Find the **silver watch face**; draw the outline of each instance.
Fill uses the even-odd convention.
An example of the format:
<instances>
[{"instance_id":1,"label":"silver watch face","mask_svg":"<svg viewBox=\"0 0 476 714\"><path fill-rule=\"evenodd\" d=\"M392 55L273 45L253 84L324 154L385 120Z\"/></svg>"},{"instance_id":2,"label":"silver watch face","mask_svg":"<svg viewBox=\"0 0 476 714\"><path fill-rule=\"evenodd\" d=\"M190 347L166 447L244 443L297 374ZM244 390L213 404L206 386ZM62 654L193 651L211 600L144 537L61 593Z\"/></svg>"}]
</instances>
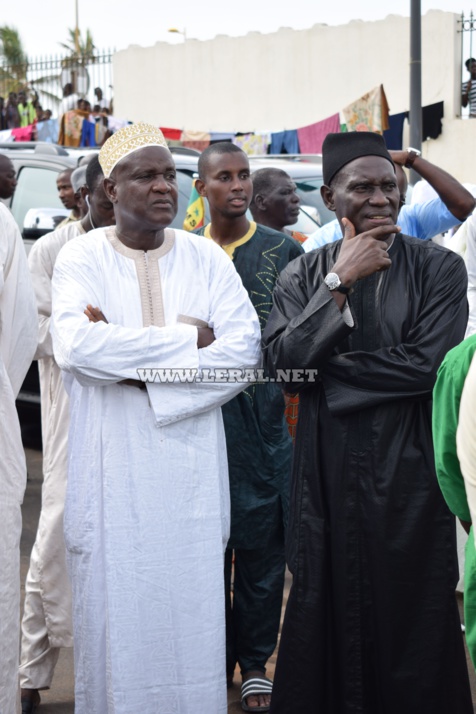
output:
<instances>
[{"instance_id":1,"label":"silver watch face","mask_svg":"<svg viewBox=\"0 0 476 714\"><path fill-rule=\"evenodd\" d=\"M327 286L331 291L335 290L340 286L341 282L337 274L333 272L329 273L325 276L324 281Z\"/></svg>"}]
</instances>

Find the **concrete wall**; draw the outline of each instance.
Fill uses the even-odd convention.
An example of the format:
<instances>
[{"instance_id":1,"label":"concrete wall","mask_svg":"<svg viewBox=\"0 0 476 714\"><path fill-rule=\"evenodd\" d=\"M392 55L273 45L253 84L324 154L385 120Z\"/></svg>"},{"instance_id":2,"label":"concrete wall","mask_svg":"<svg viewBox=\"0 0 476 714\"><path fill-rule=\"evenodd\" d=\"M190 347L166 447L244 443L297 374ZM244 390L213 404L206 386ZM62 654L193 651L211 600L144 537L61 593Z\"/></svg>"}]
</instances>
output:
<instances>
[{"instance_id":1,"label":"concrete wall","mask_svg":"<svg viewBox=\"0 0 476 714\"><path fill-rule=\"evenodd\" d=\"M252 32L243 37L220 36L208 41L188 39L180 44L157 43L154 47L144 48L133 46L114 55L114 102L116 115L135 121L146 120L158 125L207 131L254 131L291 129L324 119L380 83L384 85L392 114L409 109L409 18L391 15L384 20L373 22L354 21L337 27L317 25L307 30L297 31L285 28L268 35ZM437 141L425 142L424 154L468 182L474 177L471 158L476 155L476 120L458 120L461 77L460 39L456 23L458 14L430 10L422 20L423 105L445 100L444 134Z\"/></svg>"},{"instance_id":2,"label":"concrete wall","mask_svg":"<svg viewBox=\"0 0 476 714\"><path fill-rule=\"evenodd\" d=\"M422 155L428 160L443 168L461 181L476 184L476 119L466 120L445 118L443 124L443 134L436 140L424 141Z\"/></svg>"}]
</instances>

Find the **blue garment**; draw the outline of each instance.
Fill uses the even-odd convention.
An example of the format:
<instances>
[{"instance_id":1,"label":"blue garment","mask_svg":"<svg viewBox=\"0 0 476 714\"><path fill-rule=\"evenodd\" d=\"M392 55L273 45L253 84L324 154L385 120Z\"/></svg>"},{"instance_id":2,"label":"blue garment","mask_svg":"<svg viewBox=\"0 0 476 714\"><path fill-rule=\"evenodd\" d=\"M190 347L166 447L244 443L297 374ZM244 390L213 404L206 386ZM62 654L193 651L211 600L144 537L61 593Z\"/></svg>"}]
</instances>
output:
<instances>
[{"instance_id":1,"label":"blue garment","mask_svg":"<svg viewBox=\"0 0 476 714\"><path fill-rule=\"evenodd\" d=\"M390 150L402 150L403 142L403 127L405 119L408 118L408 112L403 112L401 113L389 116L389 129L384 131L383 134L387 148Z\"/></svg>"},{"instance_id":2,"label":"blue garment","mask_svg":"<svg viewBox=\"0 0 476 714\"><path fill-rule=\"evenodd\" d=\"M85 146L93 147L97 147L96 136L96 124L89 121L85 119L82 126L82 131L80 143L80 147L87 147Z\"/></svg>"},{"instance_id":3,"label":"blue garment","mask_svg":"<svg viewBox=\"0 0 476 714\"><path fill-rule=\"evenodd\" d=\"M401 229L402 234L425 240L429 240L440 233L444 232L462 222L454 216L439 197L421 204L404 205L400 211L397 222ZM309 252L324 245L342 239L342 231L336 218L315 231L303 244L304 252Z\"/></svg>"},{"instance_id":4,"label":"blue garment","mask_svg":"<svg viewBox=\"0 0 476 714\"><path fill-rule=\"evenodd\" d=\"M282 154L280 153L296 154L300 153L297 130L288 130L283 132L271 133L271 143L269 153L272 154Z\"/></svg>"},{"instance_id":5,"label":"blue garment","mask_svg":"<svg viewBox=\"0 0 476 714\"><path fill-rule=\"evenodd\" d=\"M217 142L228 141L232 141L235 136L235 134L230 132L210 132L210 143Z\"/></svg>"},{"instance_id":6,"label":"blue garment","mask_svg":"<svg viewBox=\"0 0 476 714\"><path fill-rule=\"evenodd\" d=\"M58 119L49 119L37 123L37 137L38 141L44 141L48 143L57 143L58 139L59 131Z\"/></svg>"}]
</instances>

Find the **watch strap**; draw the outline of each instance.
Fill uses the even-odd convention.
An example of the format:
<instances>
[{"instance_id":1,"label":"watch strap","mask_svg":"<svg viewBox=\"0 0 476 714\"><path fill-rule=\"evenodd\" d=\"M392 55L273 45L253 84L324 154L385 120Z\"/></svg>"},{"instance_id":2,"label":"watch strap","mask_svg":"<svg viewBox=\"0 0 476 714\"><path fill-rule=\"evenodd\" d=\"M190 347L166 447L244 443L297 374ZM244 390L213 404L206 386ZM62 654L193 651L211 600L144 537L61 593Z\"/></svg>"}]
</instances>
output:
<instances>
[{"instance_id":1,"label":"watch strap","mask_svg":"<svg viewBox=\"0 0 476 714\"><path fill-rule=\"evenodd\" d=\"M351 288L344 286L342 283L335 289L339 292L346 295L350 294Z\"/></svg>"},{"instance_id":2,"label":"watch strap","mask_svg":"<svg viewBox=\"0 0 476 714\"><path fill-rule=\"evenodd\" d=\"M407 152L407 158L405 164L405 168L410 169L413 167L414 161L415 161L417 157L421 155L421 153L416 151L412 149L408 149Z\"/></svg>"}]
</instances>

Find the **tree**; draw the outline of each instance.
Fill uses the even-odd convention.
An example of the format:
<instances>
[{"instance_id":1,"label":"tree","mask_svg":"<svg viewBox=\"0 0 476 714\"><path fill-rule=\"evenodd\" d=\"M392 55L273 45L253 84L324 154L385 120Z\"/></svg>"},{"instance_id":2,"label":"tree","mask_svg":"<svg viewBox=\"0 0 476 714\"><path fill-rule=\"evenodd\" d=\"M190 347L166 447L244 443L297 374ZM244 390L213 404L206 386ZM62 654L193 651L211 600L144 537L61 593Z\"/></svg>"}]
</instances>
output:
<instances>
[{"instance_id":1,"label":"tree","mask_svg":"<svg viewBox=\"0 0 476 714\"><path fill-rule=\"evenodd\" d=\"M2 58L10 65L23 65L27 64L27 57L22 45L21 39L17 30L14 28L5 25L0 27L0 50Z\"/></svg>"},{"instance_id":2,"label":"tree","mask_svg":"<svg viewBox=\"0 0 476 714\"><path fill-rule=\"evenodd\" d=\"M72 84L73 90L82 96L86 95L89 88L89 75L87 69L87 65L95 62L95 58L94 53L96 48L92 37L91 30L87 29L84 39L79 29L77 32L73 29L68 29L69 39L67 42L58 43L70 54L61 61L62 68L61 77L61 85Z\"/></svg>"},{"instance_id":3,"label":"tree","mask_svg":"<svg viewBox=\"0 0 476 714\"><path fill-rule=\"evenodd\" d=\"M27 82L27 76L28 60L25 52L18 32L15 28L4 25L0 27L0 90L3 95L8 95L9 92L18 90L26 86Z\"/></svg>"},{"instance_id":4,"label":"tree","mask_svg":"<svg viewBox=\"0 0 476 714\"><path fill-rule=\"evenodd\" d=\"M68 29L69 39L66 43L59 43L61 47L62 47L68 51L70 55L69 59L85 64L94 60L94 52L96 48L92 36L91 31L87 28L84 40L80 30L78 30L78 41L76 44L76 31L73 29Z\"/></svg>"}]
</instances>

